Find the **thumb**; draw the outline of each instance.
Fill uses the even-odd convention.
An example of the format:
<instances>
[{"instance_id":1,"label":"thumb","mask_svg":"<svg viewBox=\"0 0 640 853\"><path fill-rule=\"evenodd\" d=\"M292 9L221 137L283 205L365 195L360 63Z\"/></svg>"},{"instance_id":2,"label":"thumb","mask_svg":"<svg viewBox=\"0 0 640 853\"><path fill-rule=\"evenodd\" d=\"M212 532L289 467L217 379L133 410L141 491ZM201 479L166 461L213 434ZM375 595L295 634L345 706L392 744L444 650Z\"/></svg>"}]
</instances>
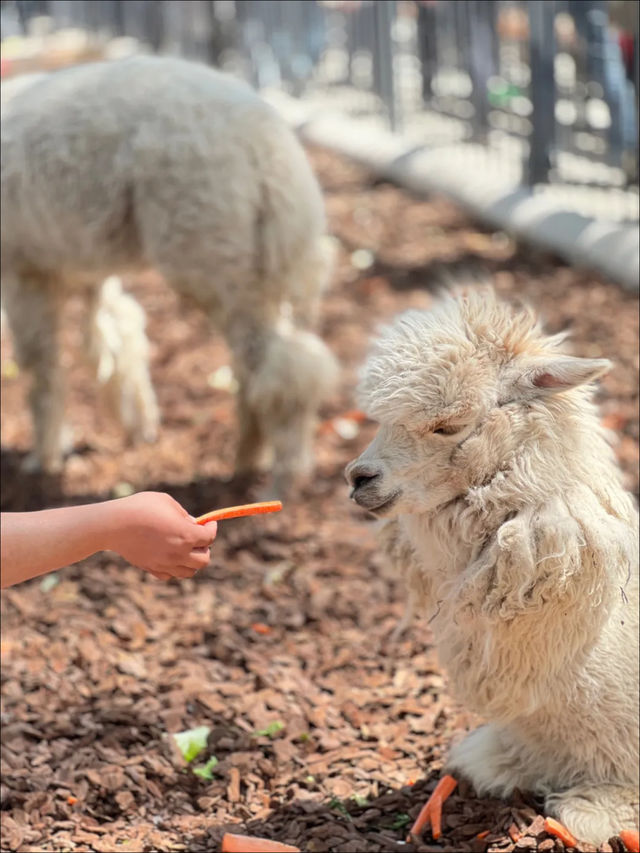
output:
<instances>
[{"instance_id":1,"label":"thumb","mask_svg":"<svg viewBox=\"0 0 640 853\"><path fill-rule=\"evenodd\" d=\"M199 546L209 546L215 539L217 532L217 521L213 521L198 526L200 532L196 544Z\"/></svg>"}]
</instances>

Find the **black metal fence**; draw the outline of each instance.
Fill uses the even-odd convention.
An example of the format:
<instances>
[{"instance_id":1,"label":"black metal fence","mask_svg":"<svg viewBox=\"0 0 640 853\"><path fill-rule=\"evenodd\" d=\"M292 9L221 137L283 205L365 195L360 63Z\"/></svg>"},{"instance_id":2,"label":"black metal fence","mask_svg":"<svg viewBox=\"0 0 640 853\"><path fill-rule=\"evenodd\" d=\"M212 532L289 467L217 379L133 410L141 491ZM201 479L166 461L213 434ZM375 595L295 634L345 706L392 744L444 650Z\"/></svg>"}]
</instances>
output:
<instances>
[{"instance_id":1,"label":"black metal fence","mask_svg":"<svg viewBox=\"0 0 640 853\"><path fill-rule=\"evenodd\" d=\"M3 4L3 15L12 11L26 32L34 16L49 15L56 27L81 27L108 37L131 35L156 52L176 53L229 69L250 79L258 87L280 87L304 98L317 98L348 113L376 117L398 132L410 132L417 143L442 144L465 140L480 142L519 159L523 180L533 185L557 182L624 188L631 192L638 181L638 0L335 0L94 0L21 0Z\"/></svg>"}]
</instances>

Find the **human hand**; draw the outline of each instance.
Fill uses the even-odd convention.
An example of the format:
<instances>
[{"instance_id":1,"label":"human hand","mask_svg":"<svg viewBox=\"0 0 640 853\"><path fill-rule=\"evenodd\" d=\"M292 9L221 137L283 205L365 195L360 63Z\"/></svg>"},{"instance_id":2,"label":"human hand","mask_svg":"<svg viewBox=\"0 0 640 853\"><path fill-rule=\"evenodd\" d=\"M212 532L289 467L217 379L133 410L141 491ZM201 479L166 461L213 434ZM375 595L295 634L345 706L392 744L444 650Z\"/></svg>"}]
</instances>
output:
<instances>
[{"instance_id":1,"label":"human hand","mask_svg":"<svg viewBox=\"0 0 640 853\"><path fill-rule=\"evenodd\" d=\"M180 504L167 494L158 492L142 492L131 496L108 502L104 506L106 514L106 525L109 531L107 543L104 547L120 554L129 562L163 580L167 580L172 577L189 578L208 565L210 558L209 547L215 538L217 530L216 521L200 526Z\"/></svg>"}]
</instances>

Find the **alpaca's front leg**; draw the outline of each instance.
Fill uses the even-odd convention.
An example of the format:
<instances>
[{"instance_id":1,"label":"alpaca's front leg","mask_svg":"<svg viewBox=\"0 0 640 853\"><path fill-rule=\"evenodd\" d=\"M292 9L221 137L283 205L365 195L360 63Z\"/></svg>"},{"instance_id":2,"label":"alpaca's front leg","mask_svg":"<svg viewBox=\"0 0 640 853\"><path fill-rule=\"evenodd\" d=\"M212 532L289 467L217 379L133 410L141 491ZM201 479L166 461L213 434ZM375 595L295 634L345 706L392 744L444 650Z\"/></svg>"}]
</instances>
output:
<instances>
[{"instance_id":1,"label":"alpaca's front leg","mask_svg":"<svg viewBox=\"0 0 640 853\"><path fill-rule=\"evenodd\" d=\"M59 472L62 467L67 435L64 425L64 379L59 348L59 333L61 314L61 296L55 282L34 277L20 277L3 274L3 297L12 334L17 363L32 374L32 384L29 397L34 433L34 452L26 459L25 466L31 470L39 469L51 474Z\"/></svg>"},{"instance_id":2,"label":"alpaca's front leg","mask_svg":"<svg viewBox=\"0 0 640 853\"><path fill-rule=\"evenodd\" d=\"M41 470L49 474L59 473L62 468L65 452L69 447L70 432L64 423L64 386L59 366L44 365L34 371L34 382L29 398L34 426L35 446L34 452L25 459L25 470L30 471Z\"/></svg>"},{"instance_id":3,"label":"alpaca's front leg","mask_svg":"<svg viewBox=\"0 0 640 853\"><path fill-rule=\"evenodd\" d=\"M458 779L463 778L470 782L479 795L490 794L496 796L507 796L516 788L532 789L535 776L525 771L526 762L517 741L505 730L493 725L486 725L475 730L451 751L446 767L446 775L441 779L410 830L408 841L419 836L430 822L433 839L440 837L441 814L444 801L454 790Z\"/></svg>"},{"instance_id":4,"label":"alpaca's front leg","mask_svg":"<svg viewBox=\"0 0 640 853\"><path fill-rule=\"evenodd\" d=\"M638 829L639 825L638 805L639 795L637 788L605 784L596 785L592 783L575 786L561 792L548 795L545 801L545 812L565 825L577 839L598 845L619 834L621 830Z\"/></svg>"},{"instance_id":5,"label":"alpaca's front leg","mask_svg":"<svg viewBox=\"0 0 640 853\"><path fill-rule=\"evenodd\" d=\"M271 466L273 453L266 443L259 417L246 398L246 391L242 383L237 394L238 441L237 445L235 469L237 474L251 474L268 470Z\"/></svg>"},{"instance_id":6,"label":"alpaca's front leg","mask_svg":"<svg viewBox=\"0 0 640 853\"><path fill-rule=\"evenodd\" d=\"M393 573L405 578L407 590L407 597L403 616L391 635L391 643L399 641L409 627L416 612L432 615L438 609L433 594L433 583L430 574L424 571L423 564L419 559L404 528L398 518L385 519L377 531L378 545L384 554Z\"/></svg>"},{"instance_id":7,"label":"alpaca's front leg","mask_svg":"<svg viewBox=\"0 0 640 853\"><path fill-rule=\"evenodd\" d=\"M515 788L530 790L534 787L537 778L525 759L523 748L509 732L497 725L489 724L474 730L452 749L446 767L447 772L459 778L467 779L479 795L509 796Z\"/></svg>"}]
</instances>

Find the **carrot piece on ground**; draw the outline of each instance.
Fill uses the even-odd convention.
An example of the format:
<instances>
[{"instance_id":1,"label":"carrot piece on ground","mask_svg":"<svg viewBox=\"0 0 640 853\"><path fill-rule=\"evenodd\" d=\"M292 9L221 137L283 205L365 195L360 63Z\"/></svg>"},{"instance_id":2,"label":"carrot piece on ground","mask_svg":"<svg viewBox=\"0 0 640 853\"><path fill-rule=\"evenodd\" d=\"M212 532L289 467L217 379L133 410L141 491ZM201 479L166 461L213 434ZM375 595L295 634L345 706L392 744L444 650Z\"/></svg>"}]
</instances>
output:
<instances>
[{"instance_id":1,"label":"carrot piece on ground","mask_svg":"<svg viewBox=\"0 0 640 853\"><path fill-rule=\"evenodd\" d=\"M429 824L431 819L432 800L431 796L428 801L424 804L409 833L406 839L407 843L411 843L414 837L418 837Z\"/></svg>"},{"instance_id":2,"label":"carrot piece on ground","mask_svg":"<svg viewBox=\"0 0 640 853\"><path fill-rule=\"evenodd\" d=\"M441 835L441 824L443 800L440 795L435 795L431 798L432 806L430 815L431 821L431 832L434 840L438 840Z\"/></svg>"},{"instance_id":3,"label":"carrot piece on ground","mask_svg":"<svg viewBox=\"0 0 640 853\"><path fill-rule=\"evenodd\" d=\"M345 419L352 420L356 422L363 422L368 419L366 414L360 410L350 410L342 415L342 418Z\"/></svg>"},{"instance_id":4,"label":"carrot piece on ground","mask_svg":"<svg viewBox=\"0 0 640 853\"><path fill-rule=\"evenodd\" d=\"M508 834L514 844L522 837L522 834L515 824L512 824L508 830Z\"/></svg>"},{"instance_id":5,"label":"carrot piece on ground","mask_svg":"<svg viewBox=\"0 0 640 853\"><path fill-rule=\"evenodd\" d=\"M329 432L336 432L336 421L347 420L356 423L364 423L367 419L367 415L360 410L350 410L341 415L324 421L319 426L320 434L325 434Z\"/></svg>"},{"instance_id":6,"label":"carrot piece on ground","mask_svg":"<svg viewBox=\"0 0 640 853\"><path fill-rule=\"evenodd\" d=\"M490 830L485 830L483 831L478 833L476 836L477 839L481 840L485 838L490 834Z\"/></svg>"},{"instance_id":7,"label":"carrot piece on ground","mask_svg":"<svg viewBox=\"0 0 640 853\"><path fill-rule=\"evenodd\" d=\"M457 780L448 774L441 778L426 804L423 807L412 827L409 834L407 841L411 841L412 837L418 837L430 822L432 827L432 835L435 840L441 836L441 818L442 806L444 802L451 794L457 785Z\"/></svg>"},{"instance_id":8,"label":"carrot piece on ground","mask_svg":"<svg viewBox=\"0 0 640 853\"><path fill-rule=\"evenodd\" d=\"M254 515L280 511L283 504L279 501L267 501L230 507L214 510L195 519L197 523L203 525L209 522Z\"/></svg>"},{"instance_id":9,"label":"carrot piece on ground","mask_svg":"<svg viewBox=\"0 0 640 853\"><path fill-rule=\"evenodd\" d=\"M300 848L275 841L267 839L234 834L229 833L225 833L222 840L221 853L301 853Z\"/></svg>"},{"instance_id":10,"label":"carrot piece on ground","mask_svg":"<svg viewBox=\"0 0 640 853\"><path fill-rule=\"evenodd\" d=\"M620 839L622 840L629 853L640 853L640 836L638 830L622 830L619 834Z\"/></svg>"},{"instance_id":11,"label":"carrot piece on ground","mask_svg":"<svg viewBox=\"0 0 640 853\"><path fill-rule=\"evenodd\" d=\"M270 634L272 630L271 627L263 623L256 622L251 625L252 630L261 635L266 635Z\"/></svg>"},{"instance_id":12,"label":"carrot piece on ground","mask_svg":"<svg viewBox=\"0 0 640 853\"><path fill-rule=\"evenodd\" d=\"M573 835L560 823L554 819L547 817L544 822L544 828L547 833L558 838L568 847L577 847L577 841Z\"/></svg>"}]
</instances>

